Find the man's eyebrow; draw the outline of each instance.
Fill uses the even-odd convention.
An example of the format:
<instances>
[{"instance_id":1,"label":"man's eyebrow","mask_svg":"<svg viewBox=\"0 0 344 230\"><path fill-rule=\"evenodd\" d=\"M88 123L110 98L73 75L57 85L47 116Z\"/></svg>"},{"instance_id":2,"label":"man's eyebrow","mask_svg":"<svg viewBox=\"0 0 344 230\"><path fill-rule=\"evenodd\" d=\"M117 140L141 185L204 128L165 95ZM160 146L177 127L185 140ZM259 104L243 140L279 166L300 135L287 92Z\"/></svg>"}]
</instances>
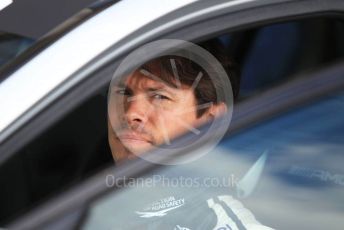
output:
<instances>
[{"instance_id":1,"label":"man's eyebrow","mask_svg":"<svg viewBox=\"0 0 344 230\"><path fill-rule=\"evenodd\" d=\"M165 81L152 73L145 68L146 67L141 67L141 69L139 71L140 73L146 77L147 77L155 81L159 82L172 88L176 88L176 86L174 86L174 85L170 83Z\"/></svg>"},{"instance_id":2,"label":"man's eyebrow","mask_svg":"<svg viewBox=\"0 0 344 230\"><path fill-rule=\"evenodd\" d=\"M148 91L156 91L166 89L164 87L159 85L160 86L151 86L145 89Z\"/></svg>"},{"instance_id":3,"label":"man's eyebrow","mask_svg":"<svg viewBox=\"0 0 344 230\"><path fill-rule=\"evenodd\" d=\"M112 87L123 88L128 88L126 84L122 81L121 81L117 83L112 85Z\"/></svg>"},{"instance_id":4,"label":"man's eyebrow","mask_svg":"<svg viewBox=\"0 0 344 230\"><path fill-rule=\"evenodd\" d=\"M161 85L157 86L155 86L147 88L147 91L153 92L154 91L159 91L163 90L171 93L173 94L175 93L171 92L172 91L168 89L168 87Z\"/></svg>"}]
</instances>

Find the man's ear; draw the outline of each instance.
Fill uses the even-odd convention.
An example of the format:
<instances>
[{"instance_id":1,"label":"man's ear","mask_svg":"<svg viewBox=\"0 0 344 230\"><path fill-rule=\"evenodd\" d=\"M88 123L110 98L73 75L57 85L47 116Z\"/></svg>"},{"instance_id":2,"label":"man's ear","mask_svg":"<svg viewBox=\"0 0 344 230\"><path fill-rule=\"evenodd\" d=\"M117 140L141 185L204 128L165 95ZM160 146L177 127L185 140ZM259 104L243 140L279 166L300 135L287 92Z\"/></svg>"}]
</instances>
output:
<instances>
[{"instance_id":1,"label":"man's ear","mask_svg":"<svg viewBox=\"0 0 344 230\"><path fill-rule=\"evenodd\" d=\"M208 111L208 115L210 119L214 119L222 116L227 112L227 107L225 103L223 102L221 102L217 104L214 104L210 107Z\"/></svg>"}]
</instances>

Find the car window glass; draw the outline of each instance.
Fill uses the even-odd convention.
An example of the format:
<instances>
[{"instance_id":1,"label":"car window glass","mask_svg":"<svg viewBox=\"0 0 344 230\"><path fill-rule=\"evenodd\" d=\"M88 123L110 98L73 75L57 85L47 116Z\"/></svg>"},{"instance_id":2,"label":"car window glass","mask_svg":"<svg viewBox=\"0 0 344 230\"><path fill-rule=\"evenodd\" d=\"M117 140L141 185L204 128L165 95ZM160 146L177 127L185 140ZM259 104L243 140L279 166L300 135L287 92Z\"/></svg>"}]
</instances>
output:
<instances>
[{"instance_id":1,"label":"car window glass","mask_svg":"<svg viewBox=\"0 0 344 230\"><path fill-rule=\"evenodd\" d=\"M0 167L0 181L7 186L0 191L0 224L6 223L36 206L48 198L61 192L70 185L81 181L100 168L113 162L107 139L107 106L106 89L100 89L100 93L93 96L50 127L47 127L46 131L33 140L22 149L17 152L6 162ZM311 19L307 21L298 21L265 26L247 30L239 31L223 35L218 38L226 45L226 51L238 62L243 74L239 99L245 99L292 78L297 72L308 71L333 62L342 57L344 52L343 45L340 41L343 36L343 23L335 19ZM202 173L202 169L198 169L198 173Z\"/></svg>"},{"instance_id":2,"label":"car window glass","mask_svg":"<svg viewBox=\"0 0 344 230\"><path fill-rule=\"evenodd\" d=\"M344 34L344 23L340 20L325 18L316 18L277 24L242 31L234 32L229 35L225 35L220 38L227 48L227 52L238 62L241 67L241 81L240 96L242 99L260 92L265 89L289 80L300 73L306 73L317 68L322 68L328 64L342 59L344 55L344 47L342 41Z\"/></svg>"},{"instance_id":3,"label":"car window glass","mask_svg":"<svg viewBox=\"0 0 344 230\"><path fill-rule=\"evenodd\" d=\"M102 94L97 94L75 109L63 119L59 122L45 131L1 166L0 171L0 180L6 185L5 189L0 190L2 195L0 199L2 204L0 214L2 221L8 220L21 211L29 209L33 207L48 197L64 190L68 186L86 178L92 172L98 168L104 167L104 164L113 164L111 153L107 144L107 133L106 126L107 122L106 107L106 97Z\"/></svg>"},{"instance_id":4,"label":"car window glass","mask_svg":"<svg viewBox=\"0 0 344 230\"><path fill-rule=\"evenodd\" d=\"M113 192L94 202L90 207L83 229L97 229L100 225L104 228L129 229L141 228L158 229L164 228L175 229L236 229L254 227L281 229L297 229L301 227L307 229L342 229L344 208L342 204L344 179L342 148L344 141L344 92L332 94L316 102L288 113L282 116L260 124L246 131L224 139L215 150L193 163L184 165L165 167L143 177L133 178L118 178L109 174L106 178L108 185L122 188L117 193Z\"/></svg>"}]
</instances>

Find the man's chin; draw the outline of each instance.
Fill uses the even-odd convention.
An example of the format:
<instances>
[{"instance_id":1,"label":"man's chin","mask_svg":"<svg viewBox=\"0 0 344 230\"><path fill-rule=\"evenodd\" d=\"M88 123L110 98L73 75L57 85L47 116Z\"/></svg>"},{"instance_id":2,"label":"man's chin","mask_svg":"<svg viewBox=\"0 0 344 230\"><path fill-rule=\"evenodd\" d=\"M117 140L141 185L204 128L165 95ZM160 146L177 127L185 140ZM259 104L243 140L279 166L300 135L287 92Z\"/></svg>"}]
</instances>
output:
<instances>
[{"instance_id":1,"label":"man's chin","mask_svg":"<svg viewBox=\"0 0 344 230\"><path fill-rule=\"evenodd\" d=\"M152 149L153 149L153 145L150 143L146 141L129 139L122 139L121 142L124 147L130 152L135 155L138 155L147 152Z\"/></svg>"}]
</instances>

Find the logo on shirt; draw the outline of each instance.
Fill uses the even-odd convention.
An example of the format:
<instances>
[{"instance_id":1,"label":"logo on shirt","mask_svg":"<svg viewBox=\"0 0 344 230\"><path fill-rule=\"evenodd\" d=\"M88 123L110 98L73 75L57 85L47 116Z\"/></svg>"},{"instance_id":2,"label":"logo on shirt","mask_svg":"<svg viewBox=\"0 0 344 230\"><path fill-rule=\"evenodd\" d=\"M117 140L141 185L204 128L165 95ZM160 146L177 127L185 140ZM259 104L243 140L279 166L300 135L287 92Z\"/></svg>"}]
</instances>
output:
<instances>
[{"instance_id":1,"label":"logo on shirt","mask_svg":"<svg viewBox=\"0 0 344 230\"><path fill-rule=\"evenodd\" d=\"M191 229L184 227L182 227L178 225L175 225L177 226L173 229L176 230L191 230Z\"/></svg>"},{"instance_id":2,"label":"logo on shirt","mask_svg":"<svg viewBox=\"0 0 344 230\"><path fill-rule=\"evenodd\" d=\"M185 204L185 200L184 198L180 199L176 199L173 195L169 197L161 199L158 201L151 204L142 211L137 211L135 212L143 218L160 217L167 215L167 213L175 209L179 208Z\"/></svg>"}]
</instances>

